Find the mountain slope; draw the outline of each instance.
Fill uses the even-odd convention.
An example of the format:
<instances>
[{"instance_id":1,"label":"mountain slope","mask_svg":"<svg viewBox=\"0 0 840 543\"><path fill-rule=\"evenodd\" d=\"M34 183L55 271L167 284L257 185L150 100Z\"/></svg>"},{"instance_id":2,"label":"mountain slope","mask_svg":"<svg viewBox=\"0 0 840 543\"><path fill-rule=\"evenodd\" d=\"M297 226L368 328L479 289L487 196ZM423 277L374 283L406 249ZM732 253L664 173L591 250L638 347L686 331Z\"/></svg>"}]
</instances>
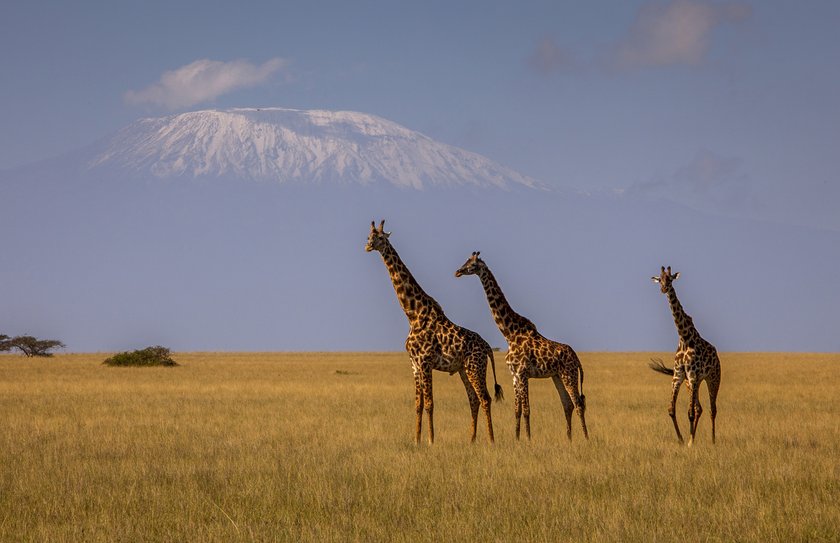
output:
<instances>
[{"instance_id":1,"label":"mountain slope","mask_svg":"<svg viewBox=\"0 0 840 543\"><path fill-rule=\"evenodd\" d=\"M92 170L115 169L137 176L172 177L231 177L282 183L290 182L356 184L389 183L399 187L419 189L430 186L537 187L537 182L480 155L437 142L421 134L379 117L355 112L314 110L309 111L275 108L193 111L168 117L141 119L106 139L86 165Z\"/></svg>"}]
</instances>

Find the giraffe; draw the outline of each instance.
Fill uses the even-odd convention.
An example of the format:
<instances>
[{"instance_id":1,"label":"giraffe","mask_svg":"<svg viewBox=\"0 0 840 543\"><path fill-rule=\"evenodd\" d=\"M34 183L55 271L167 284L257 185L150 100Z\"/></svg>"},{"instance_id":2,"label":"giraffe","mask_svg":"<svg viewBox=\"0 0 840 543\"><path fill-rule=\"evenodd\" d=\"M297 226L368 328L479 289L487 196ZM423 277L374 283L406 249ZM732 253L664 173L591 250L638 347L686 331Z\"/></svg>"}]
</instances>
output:
<instances>
[{"instance_id":1,"label":"giraffe","mask_svg":"<svg viewBox=\"0 0 840 543\"><path fill-rule=\"evenodd\" d=\"M503 398L502 388L496 381L495 361L490 345L477 333L452 323L445 315L439 303L422 289L401 259L389 240L390 232L384 232L384 219L377 228L372 221L369 237L364 250L379 252L387 268L400 304L408 319L410 328L405 347L411 359L415 384L415 404L416 418L415 443L419 444L422 431L422 416L424 407L428 420L428 444L434 443L432 371L436 370L459 374L466 390L472 415L471 442L475 442L479 404L486 415L488 433L490 442L495 442L491 414L491 399L486 386L487 361L491 363L495 386L494 390L496 402Z\"/></svg>"},{"instance_id":2,"label":"giraffe","mask_svg":"<svg viewBox=\"0 0 840 543\"><path fill-rule=\"evenodd\" d=\"M652 361L650 367L655 371L673 376L671 401L668 410L669 415L672 419L678 439L683 444L683 439L677 422L675 408L680 387L685 380L688 390L691 395L688 413L690 428L689 447L693 444L697 427L702 410L699 399L699 390L702 380L706 381L709 394L712 431L712 443L715 444L715 434L716 400L720 384L721 374L720 361L715 347L700 336L694 325L691 317L685 313L678 299L672 283L680 276L679 272L672 274L670 265L667 269L663 266L659 275L651 278L654 282L659 284L661 292L667 295L679 337L678 347L675 354L673 370L665 367L661 360Z\"/></svg>"},{"instance_id":3,"label":"giraffe","mask_svg":"<svg viewBox=\"0 0 840 543\"><path fill-rule=\"evenodd\" d=\"M479 258L480 252L473 252L464 265L455 272L455 276L477 275L482 283L494 320L509 345L506 362L512 375L515 392L516 439L520 438L520 420L524 414L526 437L531 439L528 379L551 377L562 403L566 420L568 440L572 439L571 421L573 410L578 413L585 438L589 439L585 419L585 396L578 391L578 378L582 390L584 373L577 354L570 346L547 339L538 332L536 326L528 319L516 313L509 305L495 278L483 260Z\"/></svg>"}]
</instances>

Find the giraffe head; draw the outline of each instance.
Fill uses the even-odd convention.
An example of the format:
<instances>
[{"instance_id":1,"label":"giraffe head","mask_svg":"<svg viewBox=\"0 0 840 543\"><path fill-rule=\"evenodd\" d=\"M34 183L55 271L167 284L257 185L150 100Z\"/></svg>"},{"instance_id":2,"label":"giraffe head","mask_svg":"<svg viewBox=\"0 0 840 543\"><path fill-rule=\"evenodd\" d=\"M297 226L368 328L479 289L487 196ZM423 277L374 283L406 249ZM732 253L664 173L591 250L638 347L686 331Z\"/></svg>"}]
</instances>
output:
<instances>
[{"instance_id":1,"label":"giraffe head","mask_svg":"<svg viewBox=\"0 0 840 543\"><path fill-rule=\"evenodd\" d=\"M675 280L680 276L679 272L672 274L670 265L666 269L663 265L659 276L654 276L651 278L653 282L658 283L663 294L667 293L673 282Z\"/></svg>"},{"instance_id":2,"label":"giraffe head","mask_svg":"<svg viewBox=\"0 0 840 543\"><path fill-rule=\"evenodd\" d=\"M375 226L375 222L373 220L371 223L370 233L365 247L365 251L368 252L375 250L381 252L383 248L385 248L388 243L388 237L390 236L390 232L384 232L384 220L382 220L378 228Z\"/></svg>"},{"instance_id":3,"label":"giraffe head","mask_svg":"<svg viewBox=\"0 0 840 543\"><path fill-rule=\"evenodd\" d=\"M480 252L476 251L468 258L464 265L459 268L455 273L456 278L465 275L478 275L482 269L486 269L486 264L479 258Z\"/></svg>"}]
</instances>

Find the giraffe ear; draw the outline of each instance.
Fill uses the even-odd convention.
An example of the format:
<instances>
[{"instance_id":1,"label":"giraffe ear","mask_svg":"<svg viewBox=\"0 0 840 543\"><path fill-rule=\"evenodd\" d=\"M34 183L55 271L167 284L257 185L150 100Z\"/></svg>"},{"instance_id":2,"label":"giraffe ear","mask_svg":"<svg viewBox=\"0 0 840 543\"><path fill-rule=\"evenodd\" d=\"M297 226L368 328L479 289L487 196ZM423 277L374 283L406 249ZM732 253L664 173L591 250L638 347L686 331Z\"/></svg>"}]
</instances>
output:
<instances>
[{"instance_id":1,"label":"giraffe ear","mask_svg":"<svg viewBox=\"0 0 840 543\"><path fill-rule=\"evenodd\" d=\"M388 238L389 238L391 234L391 232L383 232L383 233L387 239Z\"/></svg>"},{"instance_id":2,"label":"giraffe ear","mask_svg":"<svg viewBox=\"0 0 840 543\"><path fill-rule=\"evenodd\" d=\"M652 276L651 279L652 281L656 283L660 283L660 278L656 276Z\"/></svg>"},{"instance_id":3,"label":"giraffe ear","mask_svg":"<svg viewBox=\"0 0 840 543\"><path fill-rule=\"evenodd\" d=\"M675 280L679 278L680 274L680 272L676 272L676 273L672 275L672 280Z\"/></svg>"}]
</instances>

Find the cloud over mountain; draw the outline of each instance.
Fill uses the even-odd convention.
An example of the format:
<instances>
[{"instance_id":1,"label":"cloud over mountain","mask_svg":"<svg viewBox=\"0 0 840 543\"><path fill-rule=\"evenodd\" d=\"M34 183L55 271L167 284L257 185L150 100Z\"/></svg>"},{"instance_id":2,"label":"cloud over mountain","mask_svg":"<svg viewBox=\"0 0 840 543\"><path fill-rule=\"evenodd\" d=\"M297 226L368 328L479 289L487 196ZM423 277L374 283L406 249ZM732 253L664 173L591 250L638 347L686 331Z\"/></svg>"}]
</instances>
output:
<instances>
[{"instance_id":1,"label":"cloud over mountain","mask_svg":"<svg viewBox=\"0 0 840 543\"><path fill-rule=\"evenodd\" d=\"M149 104L174 109L191 106L213 100L236 89L252 87L264 83L270 77L288 65L288 61L281 58L273 58L260 65L255 65L245 60L237 60L226 62L204 59L198 60L174 70L164 72L158 82L138 91L130 90L124 94L125 101L132 105Z\"/></svg>"}]
</instances>

